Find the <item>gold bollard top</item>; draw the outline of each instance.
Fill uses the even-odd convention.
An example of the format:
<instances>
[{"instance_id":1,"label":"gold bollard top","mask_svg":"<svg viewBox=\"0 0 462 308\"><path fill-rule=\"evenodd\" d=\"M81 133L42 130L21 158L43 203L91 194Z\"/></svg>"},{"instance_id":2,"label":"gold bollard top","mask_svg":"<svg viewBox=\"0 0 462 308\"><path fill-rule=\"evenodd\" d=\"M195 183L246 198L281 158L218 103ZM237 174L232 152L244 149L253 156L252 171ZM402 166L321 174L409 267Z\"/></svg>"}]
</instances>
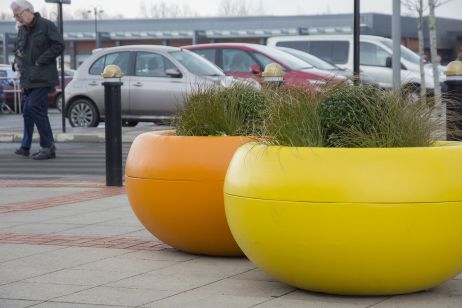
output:
<instances>
[{"instance_id":1,"label":"gold bollard top","mask_svg":"<svg viewBox=\"0 0 462 308\"><path fill-rule=\"evenodd\" d=\"M103 73L100 75L104 78L120 78L124 75L123 74L119 66L112 64L110 64L105 67Z\"/></svg>"},{"instance_id":2,"label":"gold bollard top","mask_svg":"<svg viewBox=\"0 0 462 308\"><path fill-rule=\"evenodd\" d=\"M447 68L445 72L446 76L462 76L462 61L455 60L455 61L450 62L447 66Z\"/></svg>"},{"instance_id":3,"label":"gold bollard top","mask_svg":"<svg viewBox=\"0 0 462 308\"><path fill-rule=\"evenodd\" d=\"M284 73L282 66L276 63L270 63L266 65L264 71L262 72L262 76L265 77L281 77L285 74Z\"/></svg>"}]
</instances>

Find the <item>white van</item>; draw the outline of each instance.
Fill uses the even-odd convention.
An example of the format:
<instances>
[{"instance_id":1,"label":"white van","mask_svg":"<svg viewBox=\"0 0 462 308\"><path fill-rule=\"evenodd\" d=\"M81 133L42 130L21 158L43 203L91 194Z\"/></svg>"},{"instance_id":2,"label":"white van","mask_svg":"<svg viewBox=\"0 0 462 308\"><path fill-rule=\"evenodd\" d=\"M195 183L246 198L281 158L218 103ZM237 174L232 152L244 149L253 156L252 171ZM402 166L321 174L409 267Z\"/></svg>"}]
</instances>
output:
<instances>
[{"instance_id":1,"label":"white van","mask_svg":"<svg viewBox=\"0 0 462 308\"><path fill-rule=\"evenodd\" d=\"M288 47L304 51L326 60L344 68L353 69L353 35L306 35L302 36L286 36L272 37L267 39L267 46L275 46ZM360 74L367 78L371 79L378 83L381 88L392 88L393 84L392 75L392 55L393 43L391 39L377 36L360 35ZM403 86L407 86L418 91L421 82L420 77L419 56L408 48L401 46L401 82ZM433 78L431 70L427 68L425 72L425 87L431 91L434 86Z\"/></svg>"}]
</instances>

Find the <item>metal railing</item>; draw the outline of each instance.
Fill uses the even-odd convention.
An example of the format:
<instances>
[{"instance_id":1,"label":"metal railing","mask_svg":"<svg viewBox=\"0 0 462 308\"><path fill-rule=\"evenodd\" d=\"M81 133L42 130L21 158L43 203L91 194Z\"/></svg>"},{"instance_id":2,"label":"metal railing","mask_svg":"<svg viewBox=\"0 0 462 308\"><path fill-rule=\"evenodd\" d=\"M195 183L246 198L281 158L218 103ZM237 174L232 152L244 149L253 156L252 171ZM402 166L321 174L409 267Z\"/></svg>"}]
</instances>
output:
<instances>
[{"instance_id":1,"label":"metal railing","mask_svg":"<svg viewBox=\"0 0 462 308\"><path fill-rule=\"evenodd\" d=\"M22 113L22 92L20 87L19 78L4 77L0 77L0 87L2 87L4 91L0 91L0 113ZM7 93L13 93L13 111L7 103ZM9 83L5 85L5 79Z\"/></svg>"}]
</instances>

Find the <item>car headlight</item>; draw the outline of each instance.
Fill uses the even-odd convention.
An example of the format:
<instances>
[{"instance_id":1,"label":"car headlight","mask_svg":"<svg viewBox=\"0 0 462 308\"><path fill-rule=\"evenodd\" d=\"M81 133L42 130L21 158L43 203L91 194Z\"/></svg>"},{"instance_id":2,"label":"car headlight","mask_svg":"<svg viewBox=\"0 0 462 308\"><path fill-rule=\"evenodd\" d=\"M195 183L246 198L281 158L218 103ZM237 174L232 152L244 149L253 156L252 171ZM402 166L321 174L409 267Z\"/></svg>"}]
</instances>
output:
<instances>
[{"instance_id":1,"label":"car headlight","mask_svg":"<svg viewBox=\"0 0 462 308\"><path fill-rule=\"evenodd\" d=\"M240 84L242 85L251 87L257 90L261 90L261 86L260 83L256 80L252 78L243 78L228 76L227 76L221 80L220 84L224 87L230 87L236 84Z\"/></svg>"},{"instance_id":2,"label":"car headlight","mask_svg":"<svg viewBox=\"0 0 462 308\"><path fill-rule=\"evenodd\" d=\"M321 86L327 84L327 81L325 80L316 80L306 79L307 83L312 84L310 85Z\"/></svg>"},{"instance_id":3,"label":"car headlight","mask_svg":"<svg viewBox=\"0 0 462 308\"><path fill-rule=\"evenodd\" d=\"M230 87L236 83L236 81L234 77L230 76L227 76L220 80L220 85L226 88Z\"/></svg>"}]
</instances>

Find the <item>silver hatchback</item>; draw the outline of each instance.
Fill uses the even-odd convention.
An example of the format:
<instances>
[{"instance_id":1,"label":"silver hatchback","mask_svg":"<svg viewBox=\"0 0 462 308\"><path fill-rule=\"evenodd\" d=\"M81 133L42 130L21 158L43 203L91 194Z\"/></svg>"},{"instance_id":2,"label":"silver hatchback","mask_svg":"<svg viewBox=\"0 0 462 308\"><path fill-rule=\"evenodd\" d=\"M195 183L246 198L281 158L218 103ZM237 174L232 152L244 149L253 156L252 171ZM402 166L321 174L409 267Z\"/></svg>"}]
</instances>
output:
<instances>
[{"instance_id":1,"label":"silver hatchback","mask_svg":"<svg viewBox=\"0 0 462 308\"><path fill-rule=\"evenodd\" d=\"M72 81L66 86L66 115L72 126L87 127L97 126L99 122L104 120L104 80L101 74L107 65L114 64L120 67L123 73L121 92L121 104L123 125L134 126L140 121L149 121L156 122L170 119L179 108L181 108L188 94L199 88L213 86L229 86L237 81L232 77L226 76L218 67L194 53L180 48L154 45L132 45L128 46L114 47L95 50L91 56L85 60L77 70Z\"/></svg>"}]
</instances>

